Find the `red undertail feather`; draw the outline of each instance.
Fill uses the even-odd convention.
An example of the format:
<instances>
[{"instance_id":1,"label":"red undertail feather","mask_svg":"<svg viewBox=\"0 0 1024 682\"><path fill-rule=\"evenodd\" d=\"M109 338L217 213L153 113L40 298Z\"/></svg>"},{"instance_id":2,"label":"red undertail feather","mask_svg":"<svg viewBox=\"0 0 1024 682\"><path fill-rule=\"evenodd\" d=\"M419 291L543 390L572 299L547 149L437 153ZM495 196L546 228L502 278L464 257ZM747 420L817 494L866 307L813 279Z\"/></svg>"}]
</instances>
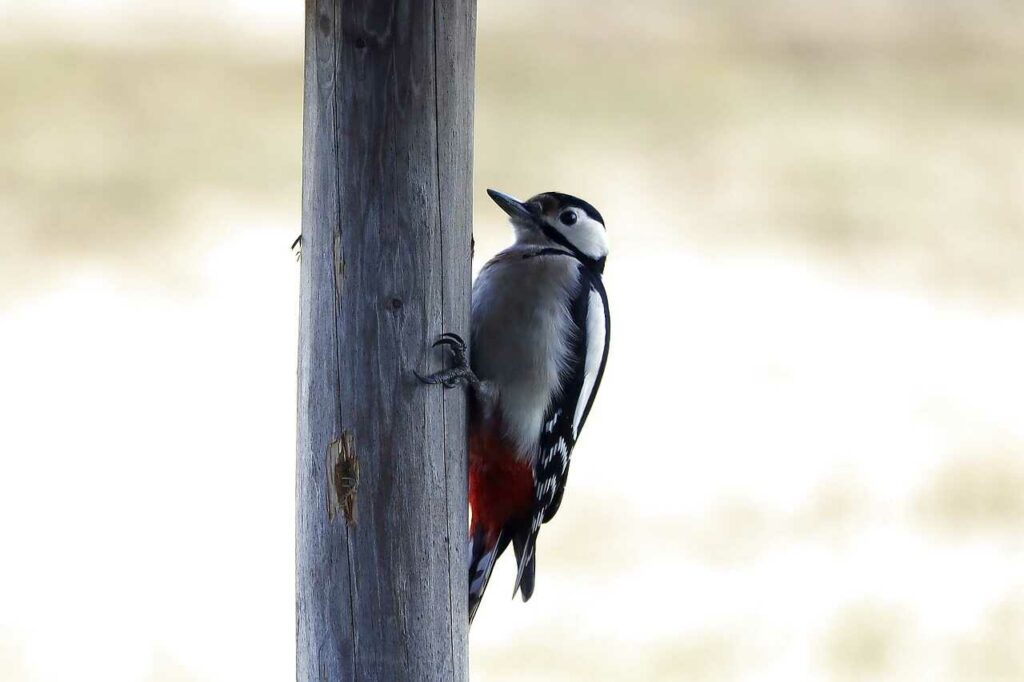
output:
<instances>
[{"instance_id":1,"label":"red undertail feather","mask_svg":"<svg viewBox=\"0 0 1024 682\"><path fill-rule=\"evenodd\" d=\"M496 561L513 539L513 528L529 521L534 495L533 473L530 464L517 459L514 447L500 434L500 429L473 429L469 441L469 499L472 515L470 532L469 597L469 619L471 624L481 600Z\"/></svg>"},{"instance_id":2,"label":"red undertail feather","mask_svg":"<svg viewBox=\"0 0 1024 682\"><path fill-rule=\"evenodd\" d=\"M491 539L510 521L529 517L534 498L532 466L517 458L514 449L503 437L487 433L470 435L469 450L469 501L472 512L472 527L483 529Z\"/></svg>"}]
</instances>

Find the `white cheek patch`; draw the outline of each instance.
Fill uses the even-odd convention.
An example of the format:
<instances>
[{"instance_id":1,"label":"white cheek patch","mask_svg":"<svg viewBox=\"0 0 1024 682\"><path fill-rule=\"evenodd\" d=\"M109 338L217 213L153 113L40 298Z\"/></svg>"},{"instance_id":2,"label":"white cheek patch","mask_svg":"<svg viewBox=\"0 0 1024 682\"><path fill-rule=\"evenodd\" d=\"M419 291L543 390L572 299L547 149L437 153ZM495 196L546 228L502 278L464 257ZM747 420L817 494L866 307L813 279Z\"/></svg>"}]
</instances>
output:
<instances>
[{"instance_id":1,"label":"white cheek patch","mask_svg":"<svg viewBox=\"0 0 1024 682\"><path fill-rule=\"evenodd\" d=\"M566 226L561 224L557 217L551 220L549 224L576 248L586 256L598 260L607 256L609 251L609 246L607 238L607 233L603 225L587 216L584 212L577 210L578 221L573 226Z\"/></svg>"}]
</instances>

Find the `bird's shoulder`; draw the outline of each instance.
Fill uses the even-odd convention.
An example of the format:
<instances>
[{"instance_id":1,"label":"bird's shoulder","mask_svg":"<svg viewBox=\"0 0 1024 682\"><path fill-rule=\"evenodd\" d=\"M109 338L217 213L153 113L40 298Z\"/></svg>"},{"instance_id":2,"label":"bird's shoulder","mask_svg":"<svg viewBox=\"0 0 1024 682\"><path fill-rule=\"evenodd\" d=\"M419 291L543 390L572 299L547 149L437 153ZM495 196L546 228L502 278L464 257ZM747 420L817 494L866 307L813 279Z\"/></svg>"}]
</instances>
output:
<instances>
[{"instance_id":1,"label":"bird's shoulder","mask_svg":"<svg viewBox=\"0 0 1024 682\"><path fill-rule=\"evenodd\" d=\"M555 259L561 261L568 259L575 260L573 254L564 248L532 244L515 244L499 252L486 263L483 268L485 270L494 266L512 264L516 264L537 261L545 262L549 259Z\"/></svg>"},{"instance_id":2,"label":"bird's shoulder","mask_svg":"<svg viewBox=\"0 0 1024 682\"><path fill-rule=\"evenodd\" d=\"M479 296L500 298L511 295L516 299L535 297L547 297L558 291L558 298L566 299L579 290L578 282L581 276L579 261L569 252L549 247L515 245L497 254L481 268L474 283L474 298Z\"/></svg>"}]
</instances>

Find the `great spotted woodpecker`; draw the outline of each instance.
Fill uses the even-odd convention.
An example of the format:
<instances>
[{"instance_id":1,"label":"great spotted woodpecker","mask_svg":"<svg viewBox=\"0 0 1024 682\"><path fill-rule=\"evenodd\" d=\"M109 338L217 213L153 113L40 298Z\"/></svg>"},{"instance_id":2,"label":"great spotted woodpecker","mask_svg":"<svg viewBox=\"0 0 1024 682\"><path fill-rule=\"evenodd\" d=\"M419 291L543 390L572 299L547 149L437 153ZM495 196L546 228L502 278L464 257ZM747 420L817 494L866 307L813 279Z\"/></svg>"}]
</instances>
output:
<instances>
[{"instance_id":1,"label":"great spotted woodpecker","mask_svg":"<svg viewBox=\"0 0 1024 682\"><path fill-rule=\"evenodd\" d=\"M465 343L455 334L444 334L437 343L448 346L455 357L455 367L420 379L450 387L463 382L469 386L469 500L471 509L469 579L469 618L472 622L497 560L511 542L519 567L512 596L520 589L523 601L530 599L535 586L536 542L541 525L554 517L562 500L572 451L590 412L606 366L610 336L608 299L601 279L609 250L603 218L593 206L583 200L557 192L541 193L524 202L490 189L487 193L509 215L516 242L495 256L481 270L473 286L470 342L471 362L467 362Z\"/></svg>"}]
</instances>

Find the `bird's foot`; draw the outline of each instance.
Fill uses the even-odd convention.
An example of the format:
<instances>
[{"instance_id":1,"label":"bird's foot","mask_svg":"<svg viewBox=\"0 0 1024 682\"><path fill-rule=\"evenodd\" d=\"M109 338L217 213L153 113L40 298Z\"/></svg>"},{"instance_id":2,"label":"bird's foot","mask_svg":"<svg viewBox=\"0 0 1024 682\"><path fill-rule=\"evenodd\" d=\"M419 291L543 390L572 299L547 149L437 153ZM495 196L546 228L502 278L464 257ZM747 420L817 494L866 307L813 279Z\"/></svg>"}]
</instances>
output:
<instances>
[{"instance_id":1,"label":"bird's foot","mask_svg":"<svg viewBox=\"0 0 1024 682\"><path fill-rule=\"evenodd\" d=\"M301 255L302 237L301 233L293 242L290 248L294 253L297 261L301 259Z\"/></svg>"},{"instance_id":2,"label":"bird's foot","mask_svg":"<svg viewBox=\"0 0 1024 682\"><path fill-rule=\"evenodd\" d=\"M420 381L427 384L441 384L447 388L452 388L460 384L473 386L477 386L480 382L469 365L466 344L461 337L453 333L444 333L431 347L436 347L442 345L446 346L453 357L454 363L453 367L425 376L413 371Z\"/></svg>"}]
</instances>

